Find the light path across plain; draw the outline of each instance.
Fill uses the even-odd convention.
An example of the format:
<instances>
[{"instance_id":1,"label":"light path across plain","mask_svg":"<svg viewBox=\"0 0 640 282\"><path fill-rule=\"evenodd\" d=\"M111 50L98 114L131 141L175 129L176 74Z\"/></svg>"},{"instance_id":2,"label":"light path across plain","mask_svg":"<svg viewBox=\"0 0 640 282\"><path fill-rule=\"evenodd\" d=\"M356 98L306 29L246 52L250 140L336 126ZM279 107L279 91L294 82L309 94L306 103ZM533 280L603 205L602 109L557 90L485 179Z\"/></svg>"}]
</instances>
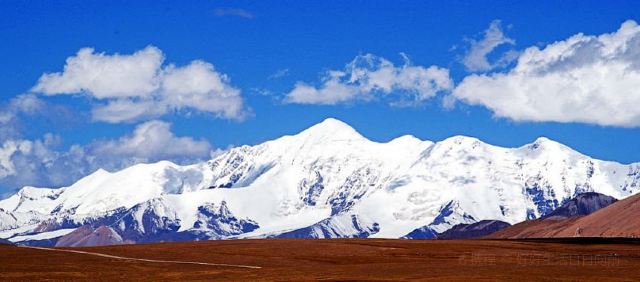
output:
<instances>
[{"instance_id":1,"label":"light path across plain","mask_svg":"<svg viewBox=\"0 0 640 282\"><path fill-rule=\"evenodd\" d=\"M155 263L185 264L198 265L214 266L225 267L244 268L251 269L260 269L260 266L256 266L235 264L210 263L204 262L185 261L163 260L125 257L119 256L100 253L76 250L65 249L55 248L37 247L33 246L20 246L20 247L40 250L62 252L74 253L81 254L90 255L107 258L136 261Z\"/></svg>"}]
</instances>

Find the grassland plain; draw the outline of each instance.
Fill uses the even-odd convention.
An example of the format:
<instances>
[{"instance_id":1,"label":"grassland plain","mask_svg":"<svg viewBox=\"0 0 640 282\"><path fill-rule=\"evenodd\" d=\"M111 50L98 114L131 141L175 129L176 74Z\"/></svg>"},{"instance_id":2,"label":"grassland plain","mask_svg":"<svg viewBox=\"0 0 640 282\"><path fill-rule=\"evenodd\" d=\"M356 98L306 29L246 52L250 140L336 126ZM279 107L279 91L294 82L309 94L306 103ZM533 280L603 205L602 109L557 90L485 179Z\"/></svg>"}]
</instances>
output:
<instances>
[{"instance_id":1,"label":"grassland plain","mask_svg":"<svg viewBox=\"0 0 640 282\"><path fill-rule=\"evenodd\" d=\"M471 280L568 281L627 281L640 279L640 241L607 239L492 240L403 240L357 239L296 240L292 239L254 239L109 246L71 249L85 252L109 255L101 256L83 253L64 252L9 246L0 246L0 279L6 281L45 280L101 280L108 281L124 279L131 280L269 280L288 281L297 280L412 280L467 281ZM209 264L219 264L256 266L261 268L248 268ZM186 264L177 262L196 262L208 264ZM125 258L135 258L144 260L133 260Z\"/></svg>"}]
</instances>

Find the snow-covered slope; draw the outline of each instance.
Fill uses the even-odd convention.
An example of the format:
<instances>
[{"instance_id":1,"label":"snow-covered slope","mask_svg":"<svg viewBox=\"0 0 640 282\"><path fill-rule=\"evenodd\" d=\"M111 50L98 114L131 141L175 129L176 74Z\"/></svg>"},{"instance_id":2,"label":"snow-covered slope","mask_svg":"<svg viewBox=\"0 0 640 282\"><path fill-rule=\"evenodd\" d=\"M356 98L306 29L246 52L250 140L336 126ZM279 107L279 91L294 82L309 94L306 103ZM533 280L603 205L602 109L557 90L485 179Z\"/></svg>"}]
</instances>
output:
<instances>
[{"instance_id":1,"label":"snow-covered slope","mask_svg":"<svg viewBox=\"0 0 640 282\"><path fill-rule=\"evenodd\" d=\"M492 219L515 223L546 214L577 194L588 191L594 191L620 199L636 193L640 187L640 164L625 165L592 159L544 137L520 148L502 148L486 144L474 138L458 136L435 143L406 135L386 143L371 142L342 121L328 119L296 135L283 137L254 146L243 146L231 149L210 161L182 167L166 161L152 164L139 164L114 173L99 170L68 187L53 189L25 187L13 196L0 202L0 235L6 237L30 235L86 225L110 227L126 240L143 241L279 236L338 237L374 237L399 238L422 226L440 233L457 224Z\"/></svg>"}]
</instances>

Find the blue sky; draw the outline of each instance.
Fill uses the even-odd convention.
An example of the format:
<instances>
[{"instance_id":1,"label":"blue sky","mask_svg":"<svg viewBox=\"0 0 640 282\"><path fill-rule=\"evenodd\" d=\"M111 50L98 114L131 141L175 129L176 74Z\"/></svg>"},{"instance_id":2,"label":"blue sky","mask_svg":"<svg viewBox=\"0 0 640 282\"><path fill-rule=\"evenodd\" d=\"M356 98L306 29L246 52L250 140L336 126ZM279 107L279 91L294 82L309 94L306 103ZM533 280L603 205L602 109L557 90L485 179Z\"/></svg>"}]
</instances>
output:
<instances>
[{"instance_id":1,"label":"blue sky","mask_svg":"<svg viewBox=\"0 0 640 282\"><path fill-rule=\"evenodd\" d=\"M616 33L627 20L640 21L640 4L636 1L437 1L185 1L67 1L63 3L24 1L1 1L0 6L0 63L0 106L13 117L0 131L0 191L11 191L22 185L65 185L99 165L114 169L136 162L168 158L182 163L207 158L210 151L235 145L257 143L302 130L328 117L340 118L374 141L386 141L406 133L435 142L457 134L477 137L490 144L513 147L531 142L544 135L593 157L625 163L640 161L640 112L634 104L640 100L635 76L617 77L617 65L640 66L639 46L634 33L625 39L629 47L612 55L604 55L600 34ZM96 88L69 75L52 82L39 80L43 74L63 73L67 60L88 46L93 57L129 56L144 49L165 59L156 71L164 73L183 68L208 77L221 78L225 91L212 90L188 103L171 99L186 89L148 90L143 96L106 89L110 85L121 87L117 81ZM535 66L523 56L528 47L546 51L534 58L553 58L550 46L581 33L586 37L566 52L570 58ZM124 121L111 111L99 118L95 110L116 101L127 101L134 108L151 101L144 113ZM155 139L157 148L181 142L196 149L185 153L135 147L142 135ZM349 62L366 63L364 80L350 81ZM329 98L337 89L323 83L331 80L330 70L345 72L334 81L345 93ZM390 62L393 75L381 78L370 75ZM216 95L232 95L234 100L211 104L203 103ZM422 74L417 80L403 80L403 69ZM451 85L438 80L444 73L430 74L429 67L446 72ZM497 46L491 46L488 35L492 27L498 32ZM65 79L85 86L78 90L61 82ZM201 60L203 68L188 68L193 60ZM556 77L575 77L575 81L556 81ZM45 157L41 164L28 165L30 161ZM420 81L429 81L429 89L420 88ZM462 82L470 76L478 76L478 80ZM635 21L627 30L636 31ZM481 44L490 44L483 53ZM373 54L367 62L365 54Z\"/></svg>"}]
</instances>

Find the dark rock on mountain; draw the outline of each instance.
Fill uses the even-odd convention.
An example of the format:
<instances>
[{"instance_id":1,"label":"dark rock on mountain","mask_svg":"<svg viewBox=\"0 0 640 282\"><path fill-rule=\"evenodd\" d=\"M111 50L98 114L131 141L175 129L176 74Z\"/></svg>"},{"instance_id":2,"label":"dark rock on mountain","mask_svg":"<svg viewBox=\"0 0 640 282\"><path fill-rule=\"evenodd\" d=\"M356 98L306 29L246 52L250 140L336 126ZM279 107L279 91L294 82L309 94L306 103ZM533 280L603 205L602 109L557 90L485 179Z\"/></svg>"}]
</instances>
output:
<instances>
[{"instance_id":1,"label":"dark rock on mountain","mask_svg":"<svg viewBox=\"0 0 640 282\"><path fill-rule=\"evenodd\" d=\"M250 232L258 228L258 224L251 220L239 219L232 214L224 201L217 205L212 203L198 207L197 220L192 228L186 231L179 232L181 221L176 218L175 211L167 207L162 199L153 199L137 205L128 210L123 210L101 219L95 220L93 224L87 224L62 237L51 245L70 247L107 245L129 243L167 242L172 241L203 240L231 238L240 234Z\"/></svg>"},{"instance_id":2,"label":"dark rock on mountain","mask_svg":"<svg viewBox=\"0 0 640 282\"><path fill-rule=\"evenodd\" d=\"M538 215L545 215L551 212L559 206L559 204L553 189L551 185L547 181L543 179L539 176L528 179L525 183L526 196L535 204ZM532 219L536 218L536 213L532 210L528 210L527 215L527 219Z\"/></svg>"},{"instance_id":3,"label":"dark rock on mountain","mask_svg":"<svg viewBox=\"0 0 640 282\"><path fill-rule=\"evenodd\" d=\"M542 219L554 217L571 217L588 215L617 201L615 198L595 192L586 192L578 195L550 213L542 217Z\"/></svg>"},{"instance_id":4,"label":"dark rock on mountain","mask_svg":"<svg viewBox=\"0 0 640 282\"><path fill-rule=\"evenodd\" d=\"M407 239L434 239L437 237L437 233L429 227L427 226L423 226L425 227L418 228L414 230L408 234L402 237L402 238Z\"/></svg>"},{"instance_id":5,"label":"dark rock on mountain","mask_svg":"<svg viewBox=\"0 0 640 282\"><path fill-rule=\"evenodd\" d=\"M380 231L379 223L371 222L365 222L356 215L348 215L344 214L342 215L334 216L307 227L287 232L274 236L276 238L365 238Z\"/></svg>"},{"instance_id":6,"label":"dark rock on mountain","mask_svg":"<svg viewBox=\"0 0 640 282\"><path fill-rule=\"evenodd\" d=\"M437 230L441 230L444 228L450 228L459 222L468 223L472 223L476 221L473 217L467 213L460 207L460 203L457 201L449 201L445 206L441 207L439 213L430 224L415 229L401 238L406 239L432 239L436 238L438 234Z\"/></svg>"},{"instance_id":7,"label":"dark rock on mountain","mask_svg":"<svg viewBox=\"0 0 640 282\"><path fill-rule=\"evenodd\" d=\"M193 228L197 230L203 230L210 234L212 238L221 238L238 235L244 233L251 232L259 227L257 223L251 220L245 219L238 219L229 210L225 201L222 201L219 206L212 203L198 207L198 213L197 217L198 219L194 224Z\"/></svg>"},{"instance_id":8,"label":"dark rock on mountain","mask_svg":"<svg viewBox=\"0 0 640 282\"><path fill-rule=\"evenodd\" d=\"M436 235L437 239L466 239L479 238L491 234L495 232L511 226L509 223L497 220L483 220L478 222L470 224L459 224L444 232Z\"/></svg>"},{"instance_id":9,"label":"dark rock on mountain","mask_svg":"<svg viewBox=\"0 0 640 282\"><path fill-rule=\"evenodd\" d=\"M176 233L180 226L180 220L176 219L175 212L168 208L162 199L157 198L137 205L126 211L120 214L114 215L115 220L109 224L124 240L141 243L154 241L158 240L162 237L167 237L172 233Z\"/></svg>"},{"instance_id":10,"label":"dark rock on mountain","mask_svg":"<svg viewBox=\"0 0 640 282\"><path fill-rule=\"evenodd\" d=\"M61 237L57 237L57 238L44 239L38 240L27 240L18 242L16 245L32 246L45 247L49 247L54 246Z\"/></svg>"},{"instance_id":11,"label":"dark rock on mountain","mask_svg":"<svg viewBox=\"0 0 640 282\"><path fill-rule=\"evenodd\" d=\"M435 217L433 221L430 225L432 226L443 225L452 225L456 222L473 222L477 220L474 217L468 214L460 207L460 203L457 201L450 201L449 203L440 209L438 216Z\"/></svg>"}]
</instances>

